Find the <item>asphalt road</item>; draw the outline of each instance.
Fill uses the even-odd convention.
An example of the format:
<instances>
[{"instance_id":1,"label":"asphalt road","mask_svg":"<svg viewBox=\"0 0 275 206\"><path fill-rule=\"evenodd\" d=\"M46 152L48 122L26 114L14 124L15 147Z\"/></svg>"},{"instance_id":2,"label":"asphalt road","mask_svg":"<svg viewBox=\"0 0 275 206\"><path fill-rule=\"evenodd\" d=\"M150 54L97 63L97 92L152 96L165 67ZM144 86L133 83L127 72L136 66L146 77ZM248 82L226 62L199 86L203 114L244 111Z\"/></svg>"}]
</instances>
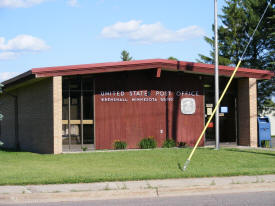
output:
<instances>
[{"instance_id":1,"label":"asphalt road","mask_svg":"<svg viewBox=\"0 0 275 206\"><path fill-rule=\"evenodd\" d=\"M20 206L184 206L221 206L275 206L275 192L252 192L248 193L244 193L222 194L202 195L198 195L177 197L167 197L155 198L131 199L109 200L84 201L80 202L69 202L47 203L40 203L24 204L20 204Z\"/></svg>"}]
</instances>

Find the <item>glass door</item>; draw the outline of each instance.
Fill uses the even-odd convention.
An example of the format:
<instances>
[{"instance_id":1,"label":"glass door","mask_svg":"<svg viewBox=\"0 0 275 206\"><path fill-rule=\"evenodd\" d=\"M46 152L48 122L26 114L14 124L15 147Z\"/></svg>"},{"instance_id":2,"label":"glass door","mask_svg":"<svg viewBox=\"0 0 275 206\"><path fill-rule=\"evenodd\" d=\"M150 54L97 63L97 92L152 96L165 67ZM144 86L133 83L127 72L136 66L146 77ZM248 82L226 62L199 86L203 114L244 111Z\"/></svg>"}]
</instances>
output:
<instances>
[{"instance_id":1,"label":"glass door","mask_svg":"<svg viewBox=\"0 0 275 206\"><path fill-rule=\"evenodd\" d=\"M93 115L93 81L91 78L77 77L70 78L63 78L63 118L62 122L63 134L63 151L78 151L92 149L94 148Z\"/></svg>"},{"instance_id":2,"label":"glass door","mask_svg":"<svg viewBox=\"0 0 275 206\"><path fill-rule=\"evenodd\" d=\"M236 100L236 96L237 86L236 81L233 81L222 101L219 108L219 114L220 142L236 142L237 138L237 115ZM214 109L215 105L214 81L213 77L204 77L204 85L205 107L205 122L207 122ZM205 136L205 145L215 145L215 116L214 116L206 131ZM225 87L227 82L228 82L228 78L220 77L220 96Z\"/></svg>"}]
</instances>

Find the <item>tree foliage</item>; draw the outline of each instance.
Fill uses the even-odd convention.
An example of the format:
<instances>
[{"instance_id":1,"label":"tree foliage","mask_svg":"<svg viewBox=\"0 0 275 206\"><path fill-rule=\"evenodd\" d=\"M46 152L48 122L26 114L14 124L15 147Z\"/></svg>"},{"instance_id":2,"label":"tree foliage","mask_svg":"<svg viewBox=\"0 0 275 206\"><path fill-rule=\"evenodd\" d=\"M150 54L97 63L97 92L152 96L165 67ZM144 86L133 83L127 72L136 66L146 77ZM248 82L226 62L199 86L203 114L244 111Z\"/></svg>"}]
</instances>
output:
<instances>
[{"instance_id":1,"label":"tree foliage","mask_svg":"<svg viewBox=\"0 0 275 206\"><path fill-rule=\"evenodd\" d=\"M172 56L171 56L167 59L169 60L173 60L180 61L178 59Z\"/></svg>"},{"instance_id":2,"label":"tree foliage","mask_svg":"<svg viewBox=\"0 0 275 206\"><path fill-rule=\"evenodd\" d=\"M134 58L132 58L127 50L123 50L121 53L121 60L124 61L130 61Z\"/></svg>"},{"instance_id":3,"label":"tree foliage","mask_svg":"<svg viewBox=\"0 0 275 206\"><path fill-rule=\"evenodd\" d=\"M224 65L236 66L247 44L267 5L267 1L259 0L226 0L225 5L222 10L222 15L218 15L222 23L218 30L219 64ZM274 39L275 35L275 28L274 5L270 4L265 15L263 20L259 26L251 43L248 48L246 53L243 58L241 66L244 67L268 70L275 71ZM264 110L268 111L275 110L275 103L271 101L271 95L275 95L275 81L274 77L270 80L266 80L258 81L258 109L261 114ZM212 37L205 37L205 41L212 46L211 47L210 56L199 54L200 59L197 61L212 64L214 63L214 36Z\"/></svg>"}]
</instances>

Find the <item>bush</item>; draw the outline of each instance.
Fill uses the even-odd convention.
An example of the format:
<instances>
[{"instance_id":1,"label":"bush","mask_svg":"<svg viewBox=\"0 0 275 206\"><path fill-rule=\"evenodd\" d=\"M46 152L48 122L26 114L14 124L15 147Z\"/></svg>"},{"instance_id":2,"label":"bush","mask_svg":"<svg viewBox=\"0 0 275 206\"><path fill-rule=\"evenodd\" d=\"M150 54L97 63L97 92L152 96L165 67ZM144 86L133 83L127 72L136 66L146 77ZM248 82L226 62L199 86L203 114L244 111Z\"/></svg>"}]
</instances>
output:
<instances>
[{"instance_id":1,"label":"bush","mask_svg":"<svg viewBox=\"0 0 275 206\"><path fill-rule=\"evenodd\" d=\"M165 148L169 148L177 146L176 145L175 141L172 139L166 139L163 144L162 147Z\"/></svg>"},{"instance_id":2,"label":"bush","mask_svg":"<svg viewBox=\"0 0 275 206\"><path fill-rule=\"evenodd\" d=\"M119 140L115 140L114 143L114 148L115 150L122 149L126 149L127 145L128 144L124 141Z\"/></svg>"},{"instance_id":3,"label":"bush","mask_svg":"<svg viewBox=\"0 0 275 206\"><path fill-rule=\"evenodd\" d=\"M184 142L178 142L178 147L182 148L187 147L187 144Z\"/></svg>"},{"instance_id":4,"label":"bush","mask_svg":"<svg viewBox=\"0 0 275 206\"><path fill-rule=\"evenodd\" d=\"M86 147L82 147L82 151L87 151L89 149Z\"/></svg>"},{"instance_id":5,"label":"bush","mask_svg":"<svg viewBox=\"0 0 275 206\"><path fill-rule=\"evenodd\" d=\"M268 140L262 140L261 143L262 147L265 148L270 148L270 141Z\"/></svg>"},{"instance_id":6,"label":"bush","mask_svg":"<svg viewBox=\"0 0 275 206\"><path fill-rule=\"evenodd\" d=\"M150 136L147 138L145 138L140 141L138 145L140 149L143 149L156 148L157 144L155 139L153 138L155 137Z\"/></svg>"}]
</instances>

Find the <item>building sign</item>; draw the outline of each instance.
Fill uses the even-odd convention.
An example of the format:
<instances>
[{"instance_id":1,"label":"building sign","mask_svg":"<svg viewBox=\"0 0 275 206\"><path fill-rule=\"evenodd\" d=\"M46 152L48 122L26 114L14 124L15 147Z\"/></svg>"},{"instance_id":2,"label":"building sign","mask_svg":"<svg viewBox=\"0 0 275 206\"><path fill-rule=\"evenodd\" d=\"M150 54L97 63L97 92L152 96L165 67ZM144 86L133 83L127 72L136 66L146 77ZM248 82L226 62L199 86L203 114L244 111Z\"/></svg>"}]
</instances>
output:
<instances>
[{"instance_id":1,"label":"building sign","mask_svg":"<svg viewBox=\"0 0 275 206\"><path fill-rule=\"evenodd\" d=\"M206 112L209 117L211 115L213 111L212 107L208 107L207 110L207 112Z\"/></svg>"},{"instance_id":2,"label":"building sign","mask_svg":"<svg viewBox=\"0 0 275 206\"><path fill-rule=\"evenodd\" d=\"M182 98L181 101L181 113L184 114L194 114L196 110L196 106L195 99L193 98Z\"/></svg>"},{"instance_id":3,"label":"building sign","mask_svg":"<svg viewBox=\"0 0 275 206\"><path fill-rule=\"evenodd\" d=\"M186 95L191 96L198 96L199 92L197 91L184 91L180 90L174 91L164 91L152 90L154 91L148 90L141 90L139 91L126 91L128 92L122 91L100 91L100 101L103 102L159 102L157 101L164 102L170 102L174 101L174 97L170 97L174 94L177 97L181 97Z\"/></svg>"},{"instance_id":4,"label":"building sign","mask_svg":"<svg viewBox=\"0 0 275 206\"><path fill-rule=\"evenodd\" d=\"M220 112L223 113L228 113L228 107L227 106L223 106L221 107L220 108Z\"/></svg>"},{"instance_id":5,"label":"building sign","mask_svg":"<svg viewBox=\"0 0 275 206\"><path fill-rule=\"evenodd\" d=\"M213 104L206 104L206 107L213 107Z\"/></svg>"}]
</instances>

